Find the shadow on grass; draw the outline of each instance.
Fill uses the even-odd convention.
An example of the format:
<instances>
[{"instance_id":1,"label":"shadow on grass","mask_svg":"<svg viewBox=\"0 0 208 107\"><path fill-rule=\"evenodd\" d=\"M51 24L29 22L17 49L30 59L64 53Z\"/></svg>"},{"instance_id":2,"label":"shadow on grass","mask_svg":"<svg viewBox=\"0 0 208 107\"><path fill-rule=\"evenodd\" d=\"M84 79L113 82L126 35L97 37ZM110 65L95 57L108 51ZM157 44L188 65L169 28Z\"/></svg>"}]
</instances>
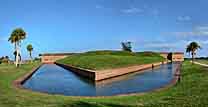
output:
<instances>
[{"instance_id":1,"label":"shadow on grass","mask_svg":"<svg viewBox=\"0 0 208 107\"><path fill-rule=\"evenodd\" d=\"M71 103L73 104L62 106L65 107L136 107L132 105L130 105L126 104L128 105L116 104L110 103L96 102L90 102L78 101L76 102Z\"/></svg>"}]
</instances>

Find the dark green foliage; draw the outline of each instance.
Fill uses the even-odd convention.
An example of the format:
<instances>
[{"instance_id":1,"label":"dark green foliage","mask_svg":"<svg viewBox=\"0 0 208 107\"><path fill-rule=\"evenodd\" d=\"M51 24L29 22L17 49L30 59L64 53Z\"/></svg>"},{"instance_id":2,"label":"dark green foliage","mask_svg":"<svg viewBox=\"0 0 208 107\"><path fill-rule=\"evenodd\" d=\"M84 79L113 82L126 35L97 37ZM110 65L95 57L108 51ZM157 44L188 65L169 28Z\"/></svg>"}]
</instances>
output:
<instances>
[{"instance_id":1,"label":"dark green foliage","mask_svg":"<svg viewBox=\"0 0 208 107\"><path fill-rule=\"evenodd\" d=\"M9 41L11 41L11 43L17 42L26 38L26 32L21 28L17 28L15 29L14 29L11 35L8 40Z\"/></svg>"},{"instance_id":2,"label":"dark green foliage","mask_svg":"<svg viewBox=\"0 0 208 107\"><path fill-rule=\"evenodd\" d=\"M36 57L35 56L34 61L41 61L41 58Z\"/></svg>"},{"instance_id":3,"label":"dark green foliage","mask_svg":"<svg viewBox=\"0 0 208 107\"><path fill-rule=\"evenodd\" d=\"M27 51L29 52L29 56L30 56L32 62L32 52L34 48L33 48L32 44L28 44L27 47Z\"/></svg>"},{"instance_id":4,"label":"dark green foliage","mask_svg":"<svg viewBox=\"0 0 208 107\"><path fill-rule=\"evenodd\" d=\"M131 42L122 42L121 44L123 51L133 52L132 51L132 49Z\"/></svg>"},{"instance_id":5,"label":"dark green foliage","mask_svg":"<svg viewBox=\"0 0 208 107\"><path fill-rule=\"evenodd\" d=\"M16 58L17 52L15 51L14 50L13 54L15 58L14 60L16 60Z\"/></svg>"},{"instance_id":6,"label":"dark green foliage","mask_svg":"<svg viewBox=\"0 0 208 107\"><path fill-rule=\"evenodd\" d=\"M16 60L16 56L17 52L15 51L14 50L13 54L15 58L14 60ZM22 57L21 59L21 54L19 52L19 57L21 62Z\"/></svg>"},{"instance_id":7,"label":"dark green foliage","mask_svg":"<svg viewBox=\"0 0 208 107\"><path fill-rule=\"evenodd\" d=\"M8 64L10 60L8 56L4 56L0 58L0 64L3 63L7 63Z\"/></svg>"},{"instance_id":8,"label":"dark green foliage","mask_svg":"<svg viewBox=\"0 0 208 107\"><path fill-rule=\"evenodd\" d=\"M186 52L190 54L191 52L192 60L192 64L193 64L196 53L197 50L202 48L201 47L197 42L192 42L187 46L186 51Z\"/></svg>"},{"instance_id":9,"label":"dark green foliage","mask_svg":"<svg viewBox=\"0 0 208 107\"><path fill-rule=\"evenodd\" d=\"M173 53L168 53L167 59L171 61L172 61L172 57Z\"/></svg>"},{"instance_id":10,"label":"dark green foliage","mask_svg":"<svg viewBox=\"0 0 208 107\"><path fill-rule=\"evenodd\" d=\"M22 40L24 40L26 37L26 32L21 28L17 28L15 29L14 29L8 40L9 41L12 43L19 42Z\"/></svg>"}]
</instances>

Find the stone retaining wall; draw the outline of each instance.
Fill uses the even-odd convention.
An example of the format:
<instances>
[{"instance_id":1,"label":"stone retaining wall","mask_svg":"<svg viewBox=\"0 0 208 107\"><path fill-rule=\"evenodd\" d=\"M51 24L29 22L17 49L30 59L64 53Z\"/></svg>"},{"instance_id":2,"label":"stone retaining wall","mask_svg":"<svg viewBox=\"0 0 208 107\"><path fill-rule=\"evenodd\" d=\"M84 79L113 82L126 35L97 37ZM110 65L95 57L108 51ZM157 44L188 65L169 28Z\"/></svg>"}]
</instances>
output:
<instances>
[{"instance_id":1,"label":"stone retaining wall","mask_svg":"<svg viewBox=\"0 0 208 107\"><path fill-rule=\"evenodd\" d=\"M137 72L142 70L151 68L156 66L160 66L158 65L169 63L167 62L159 62L155 63L149 64L138 65L126 67L119 68L113 69L102 70L96 71L89 70L76 67L69 65L62 64L58 63L54 63L64 68L74 72L80 75L81 76L83 76L93 80L98 81L106 79L115 77L123 75L130 73Z\"/></svg>"},{"instance_id":2,"label":"stone retaining wall","mask_svg":"<svg viewBox=\"0 0 208 107\"><path fill-rule=\"evenodd\" d=\"M94 79L95 77L95 72L90 70L80 68L69 65L62 64L55 62L55 64L62 67L75 73L81 75L79 76L88 77L86 78Z\"/></svg>"},{"instance_id":3,"label":"stone retaining wall","mask_svg":"<svg viewBox=\"0 0 208 107\"><path fill-rule=\"evenodd\" d=\"M133 66L122 68L112 69L106 70L96 71L95 74L95 80L97 81L105 79L114 77L119 76L130 73L135 72L141 71L142 70L147 69L158 66L162 64L168 63L166 62L159 62L157 63L149 64L139 65Z\"/></svg>"},{"instance_id":4,"label":"stone retaining wall","mask_svg":"<svg viewBox=\"0 0 208 107\"><path fill-rule=\"evenodd\" d=\"M13 80L13 85L17 88L23 88L22 85L23 83L24 85L24 82L28 80L38 69L42 66L42 64L37 67L35 67L29 72L25 75L19 78L14 81Z\"/></svg>"}]
</instances>

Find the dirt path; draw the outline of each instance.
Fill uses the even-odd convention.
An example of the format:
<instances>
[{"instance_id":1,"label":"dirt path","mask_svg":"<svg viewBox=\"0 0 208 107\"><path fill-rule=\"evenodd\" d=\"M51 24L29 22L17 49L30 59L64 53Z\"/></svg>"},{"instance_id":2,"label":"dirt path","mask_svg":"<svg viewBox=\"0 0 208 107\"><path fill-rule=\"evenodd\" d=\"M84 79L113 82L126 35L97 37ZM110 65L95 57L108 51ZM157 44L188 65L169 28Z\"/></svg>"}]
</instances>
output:
<instances>
[{"instance_id":1,"label":"dirt path","mask_svg":"<svg viewBox=\"0 0 208 107\"><path fill-rule=\"evenodd\" d=\"M206 67L208 67L208 65L206 64L200 63L195 61L194 64L196 64ZM191 62L192 62L192 61L191 60Z\"/></svg>"}]
</instances>

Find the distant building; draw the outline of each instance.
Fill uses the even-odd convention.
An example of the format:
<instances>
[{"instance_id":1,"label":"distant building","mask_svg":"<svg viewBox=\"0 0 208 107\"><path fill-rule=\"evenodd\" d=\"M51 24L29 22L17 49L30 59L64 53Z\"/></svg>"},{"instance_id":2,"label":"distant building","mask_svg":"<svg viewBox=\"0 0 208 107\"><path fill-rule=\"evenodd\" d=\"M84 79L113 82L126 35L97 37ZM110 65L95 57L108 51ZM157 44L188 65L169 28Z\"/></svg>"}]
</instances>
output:
<instances>
[{"instance_id":1,"label":"distant building","mask_svg":"<svg viewBox=\"0 0 208 107\"><path fill-rule=\"evenodd\" d=\"M66 57L75 54L73 53L44 53L46 54L42 54L38 55L41 57L41 62L44 63L53 63L58 60L61 59L65 58Z\"/></svg>"},{"instance_id":2,"label":"distant building","mask_svg":"<svg viewBox=\"0 0 208 107\"><path fill-rule=\"evenodd\" d=\"M178 61L184 61L184 53L182 52L160 52L160 55L167 59L167 60Z\"/></svg>"}]
</instances>

